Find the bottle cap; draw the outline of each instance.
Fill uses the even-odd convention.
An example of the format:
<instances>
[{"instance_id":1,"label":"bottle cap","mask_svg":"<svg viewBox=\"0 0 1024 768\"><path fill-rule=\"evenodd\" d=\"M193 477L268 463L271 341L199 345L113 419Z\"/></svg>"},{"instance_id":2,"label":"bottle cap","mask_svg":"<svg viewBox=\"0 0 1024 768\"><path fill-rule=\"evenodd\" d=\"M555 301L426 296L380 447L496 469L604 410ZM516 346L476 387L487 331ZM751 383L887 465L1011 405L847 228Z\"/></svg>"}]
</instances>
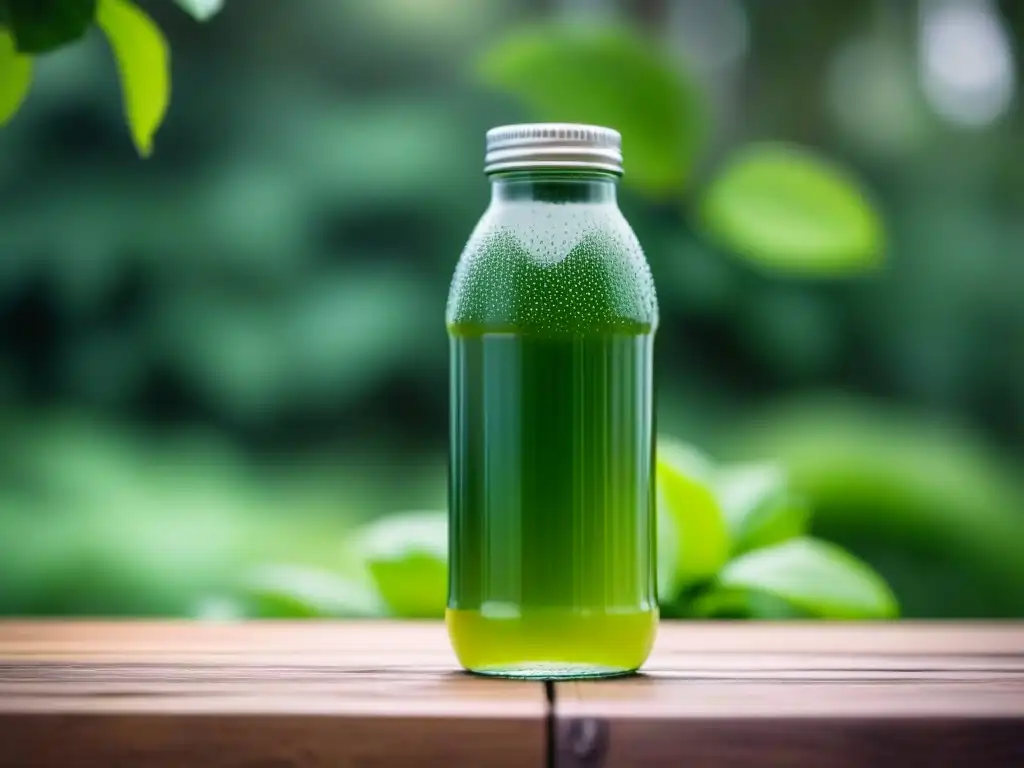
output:
<instances>
[{"instance_id":1,"label":"bottle cap","mask_svg":"<svg viewBox=\"0 0 1024 768\"><path fill-rule=\"evenodd\" d=\"M508 125L493 128L486 133L486 152L484 172L488 174L505 171L545 169L564 169L599 170L621 175L623 171L620 133L614 129L591 125L567 123L536 123Z\"/></svg>"}]
</instances>

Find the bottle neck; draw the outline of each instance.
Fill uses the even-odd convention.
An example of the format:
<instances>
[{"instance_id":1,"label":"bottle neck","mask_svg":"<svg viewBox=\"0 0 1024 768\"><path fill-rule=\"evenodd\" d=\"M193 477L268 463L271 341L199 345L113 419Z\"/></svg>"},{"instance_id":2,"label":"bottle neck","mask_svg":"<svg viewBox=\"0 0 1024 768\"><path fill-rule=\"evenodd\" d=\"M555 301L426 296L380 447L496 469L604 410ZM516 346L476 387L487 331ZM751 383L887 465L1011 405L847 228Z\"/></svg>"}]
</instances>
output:
<instances>
[{"instance_id":1,"label":"bottle neck","mask_svg":"<svg viewBox=\"0 0 1024 768\"><path fill-rule=\"evenodd\" d=\"M566 171L526 172L518 171L499 173L491 176L492 202L527 202L616 204L617 178L614 174L591 171Z\"/></svg>"}]
</instances>

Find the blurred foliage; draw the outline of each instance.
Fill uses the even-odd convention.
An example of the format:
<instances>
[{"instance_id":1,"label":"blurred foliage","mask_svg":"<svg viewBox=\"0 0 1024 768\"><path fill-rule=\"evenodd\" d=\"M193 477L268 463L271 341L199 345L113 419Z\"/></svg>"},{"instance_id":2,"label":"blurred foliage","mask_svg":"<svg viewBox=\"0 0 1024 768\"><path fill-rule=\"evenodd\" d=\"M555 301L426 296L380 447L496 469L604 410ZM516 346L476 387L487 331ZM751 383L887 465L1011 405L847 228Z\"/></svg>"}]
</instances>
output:
<instances>
[{"instance_id":1,"label":"blurred foliage","mask_svg":"<svg viewBox=\"0 0 1024 768\"><path fill-rule=\"evenodd\" d=\"M707 139L709 118L705 95L657 42L624 27L559 24L512 33L487 52L478 66L484 82L514 94L528 106L536 120L569 121L613 126L622 132L627 171L624 182L659 201L680 195L690 179ZM793 276L856 273L878 264L883 253L881 219L849 173L799 147L756 143L735 154L701 195L699 217L706 235L727 249L758 264Z\"/></svg>"},{"instance_id":2,"label":"blurred foliage","mask_svg":"<svg viewBox=\"0 0 1024 768\"><path fill-rule=\"evenodd\" d=\"M717 615L724 601L716 600L719 594L732 598L738 595L748 600L747 616L777 618L772 613L762 613L756 602L749 601L751 593L768 595L780 599L793 609L811 617L831 619L863 619L894 618L897 613L896 601L887 584L867 566L835 546L819 540L800 538L742 555L726 565L716 578L716 590L708 596L710 602L699 615Z\"/></svg>"},{"instance_id":3,"label":"blurred foliage","mask_svg":"<svg viewBox=\"0 0 1024 768\"><path fill-rule=\"evenodd\" d=\"M668 617L785 618L796 616L833 619L890 619L898 613L897 602L886 583L864 563L834 545L805 536L799 525L778 526L762 546L751 546L751 531L763 530L761 508L774 509L785 484L778 468L771 468L773 483L753 486L748 468L717 467L696 449L667 438L660 445L657 475L659 518L675 523L658 531L659 552L679 552L679 557L669 563L661 597L663 614ZM334 574L282 569L265 573L260 583L262 601L254 601L251 587L212 601L212 605L233 605L227 616L264 616L267 597L272 597L278 615L318 617L360 617L441 618L444 614L447 590L447 513L439 511L399 513L378 519L350 535L352 559L365 569L363 583L340 580ZM742 496L745 513L729 533L721 498ZM366 595L366 584L372 584L375 597ZM725 490L737 484L744 486L740 492Z\"/></svg>"},{"instance_id":4,"label":"blurred foliage","mask_svg":"<svg viewBox=\"0 0 1024 768\"><path fill-rule=\"evenodd\" d=\"M344 546L346 529L390 505L407 504L414 498L443 499L443 486L433 492L435 468L396 462L389 472L402 472L405 486L389 496L379 492L386 480L373 472L373 457L360 457L359 463L337 459L322 469L277 461L255 469L227 442L211 430L196 430L156 441L150 433L114 428L97 420L69 414L25 419L5 412L0 423L0 614L183 615L207 606L206 597L237 588L255 612L265 616L285 606L294 591L305 604L370 610L376 604L357 586L363 567Z\"/></svg>"},{"instance_id":5,"label":"blurred foliage","mask_svg":"<svg viewBox=\"0 0 1024 768\"><path fill-rule=\"evenodd\" d=\"M706 46L682 45L679 28L651 2L614 27L556 25L533 3L415 0L228 3L209 26L196 24L165 0L139 1L174 44L175 100L150 161L140 164L123 137L124 99L100 34L32 59L17 54L0 1L0 122L21 107L0 138L0 614L376 615L392 609L357 550L363 526L388 509L443 509L446 374L443 298L459 250L487 201L480 169L483 131L491 125L546 117L597 120L623 128L627 171L620 200L650 259L662 306L657 353L659 426L730 461L721 467L695 452L660 481L692 517L660 503L659 583L668 615L806 616L879 611L888 604L875 580L807 537L839 545L885 578L907 617L1024 616L1024 506L1019 469L1024 440L1024 324L1019 103L1005 122L972 132L944 126L921 95L910 7L894 5L880 22L867 5L799 1L789 13L757 0L738 3L747 47L733 64L712 64L700 55L726 52L713 18L696 27ZM837 565L844 604L829 594L796 592L779 575L817 573ZM376 571L400 575L433 555L405 557L383 554ZM578 50L609 76L582 78L564 51ZM443 597L426 582L410 612L436 612ZM538 61L564 66L565 80L552 79L537 77ZM220 4L181 0L200 19ZM638 103L647 86L675 103ZM644 87L622 92L635 71L645 72ZM822 392L857 392L857 399L814 398ZM1019 41L1024 16L1006 12ZM709 536L704 550L686 530ZM31 66L31 97L20 103ZM595 103L621 113L588 113Z\"/></svg>"},{"instance_id":6,"label":"blurred foliage","mask_svg":"<svg viewBox=\"0 0 1024 768\"><path fill-rule=\"evenodd\" d=\"M714 471L706 458L689 446L663 440L658 452L657 473L660 517L659 548L663 558L673 557L672 578L664 586L668 595L683 587L713 576L725 562L729 554L730 542L726 519L714 486ZM661 542L672 542L661 547Z\"/></svg>"},{"instance_id":7,"label":"blurred foliage","mask_svg":"<svg viewBox=\"0 0 1024 768\"><path fill-rule=\"evenodd\" d=\"M811 513L808 503L789 487L784 470L775 464L767 462L753 462L719 470L716 484L724 518L728 527L735 552L740 553L753 549L774 545L802 535L808 528Z\"/></svg>"},{"instance_id":8,"label":"blurred foliage","mask_svg":"<svg viewBox=\"0 0 1024 768\"><path fill-rule=\"evenodd\" d=\"M659 543L667 536L679 537L675 575L661 596L664 616L704 616L758 618L785 618L795 614L820 618L890 618L898 614L897 602L886 583L865 564L834 545L808 537L805 533L810 514L806 505L796 502L782 467L769 464L716 466L710 458L677 441L663 439L658 447L658 506L667 508L675 529L659 530Z\"/></svg>"},{"instance_id":9,"label":"blurred foliage","mask_svg":"<svg viewBox=\"0 0 1024 768\"><path fill-rule=\"evenodd\" d=\"M210 19L222 9L223 5L223 0L176 0L177 4L189 13L199 21L206 21Z\"/></svg>"},{"instance_id":10,"label":"blurred foliage","mask_svg":"<svg viewBox=\"0 0 1024 768\"><path fill-rule=\"evenodd\" d=\"M887 411L855 399L826 399L779 406L754 418L733 440L732 450L745 456L772 455L788 468L793 488L815 501L814 532L852 548L874 565L903 597L908 617L1024 616L1024 558L1020 557L1024 534L1024 485L1016 468L994 456L965 431Z\"/></svg>"},{"instance_id":11,"label":"blurred foliage","mask_svg":"<svg viewBox=\"0 0 1024 768\"><path fill-rule=\"evenodd\" d=\"M859 272L878 263L882 253L882 228L878 216L854 183L846 178L846 173L801 149L776 145L752 145L733 157L707 190L702 205L701 218L710 235L737 252L767 266L793 273L828 274Z\"/></svg>"},{"instance_id":12,"label":"blurred foliage","mask_svg":"<svg viewBox=\"0 0 1024 768\"><path fill-rule=\"evenodd\" d=\"M196 612L199 618L309 618L341 616L355 618L378 617L385 613L386 607L373 585L365 581L342 577L328 571L299 566L260 566L245 574L235 596L218 600L214 598L201 601Z\"/></svg>"},{"instance_id":13,"label":"blurred foliage","mask_svg":"<svg viewBox=\"0 0 1024 768\"><path fill-rule=\"evenodd\" d=\"M484 83L509 91L527 103L537 120L612 126L621 132L628 171L624 181L647 193L664 197L680 190L689 177L704 139L706 112L701 93L658 47L617 27L582 27L575 25L558 25L515 32L486 53L479 66Z\"/></svg>"},{"instance_id":14,"label":"blurred foliage","mask_svg":"<svg viewBox=\"0 0 1024 768\"><path fill-rule=\"evenodd\" d=\"M442 616L446 600L448 543L446 510L445 511L408 512L380 519L366 526L355 538L353 549L356 558L363 562L391 615L414 618L426 618Z\"/></svg>"},{"instance_id":15,"label":"blurred foliage","mask_svg":"<svg viewBox=\"0 0 1024 768\"><path fill-rule=\"evenodd\" d=\"M96 17L98 0L4 0L0 18L10 30L19 53L35 55L48 52L77 40L83 36Z\"/></svg>"}]
</instances>

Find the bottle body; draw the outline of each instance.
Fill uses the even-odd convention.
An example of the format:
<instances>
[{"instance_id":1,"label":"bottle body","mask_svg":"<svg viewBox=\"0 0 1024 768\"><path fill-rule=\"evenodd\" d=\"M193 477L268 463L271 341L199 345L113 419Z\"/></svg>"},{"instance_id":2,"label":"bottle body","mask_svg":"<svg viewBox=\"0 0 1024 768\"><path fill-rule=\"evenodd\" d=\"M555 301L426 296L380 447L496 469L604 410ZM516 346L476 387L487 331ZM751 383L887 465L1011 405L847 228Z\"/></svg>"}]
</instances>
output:
<instances>
[{"instance_id":1,"label":"bottle body","mask_svg":"<svg viewBox=\"0 0 1024 768\"><path fill-rule=\"evenodd\" d=\"M655 589L653 344L658 311L649 270L636 239L615 204L614 179L602 174L514 173L496 177L492 202L467 245L453 279L447 315L451 357L449 591L447 623L455 652L467 670L498 675L554 678L627 673L642 665L650 650L659 617Z\"/></svg>"}]
</instances>

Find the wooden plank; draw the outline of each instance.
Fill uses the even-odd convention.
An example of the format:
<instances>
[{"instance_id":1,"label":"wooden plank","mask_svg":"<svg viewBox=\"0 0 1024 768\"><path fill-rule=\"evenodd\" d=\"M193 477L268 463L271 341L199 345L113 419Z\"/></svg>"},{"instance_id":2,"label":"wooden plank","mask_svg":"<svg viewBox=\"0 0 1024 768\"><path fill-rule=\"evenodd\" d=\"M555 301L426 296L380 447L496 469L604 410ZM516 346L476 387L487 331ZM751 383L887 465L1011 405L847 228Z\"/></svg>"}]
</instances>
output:
<instances>
[{"instance_id":1,"label":"wooden plank","mask_svg":"<svg viewBox=\"0 0 1024 768\"><path fill-rule=\"evenodd\" d=\"M324 622L225 624L49 621L0 623L0 766L133 765L283 766L436 764L469 765L544 765L547 754L547 717L555 715L552 747L559 765L896 765L1024 765L1024 625L852 624L665 624L645 675L629 679L556 685L553 714L540 684L482 680L459 674L442 626L436 623Z\"/></svg>"},{"instance_id":2,"label":"wooden plank","mask_svg":"<svg viewBox=\"0 0 1024 768\"><path fill-rule=\"evenodd\" d=\"M656 649L643 675L627 679L556 684L555 763L560 766L703 765L723 766L771 765L775 766L1024 765L1024 624L749 624L676 623L662 628Z\"/></svg>"},{"instance_id":3,"label":"wooden plank","mask_svg":"<svg viewBox=\"0 0 1024 768\"><path fill-rule=\"evenodd\" d=\"M751 654L780 654L863 655L889 654L906 656L939 655L1002 656L1019 657L1024 653L1024 622L950 622L906 621L883 623L857 622L734 622L677 621L662 623L650 664L675 664L674 657L695 653L709 655L742 653Z\"/></svg>"},{"instance_id":4,"label":"wooden plank","mask_svg":"<svg viewBox=\"0 0 1024 768\"><path fill-rule=\"evenodd\" d=\"M367 715L350 717L266 714L202 716L178 712L155 715L123 714L119 716L83 714L0 717L0 730L5 740L0 765L11 768L92 766L173 768L320 768L350 766L371 768L393 766L543 766L544 746L542 734L532 732L528 721L512 717L471 720L424 716L383 718Z\"/></svg>"},{"instance_id":5,"label":"wooden plank","mask_svg":"<svg viewBox=\"0 0 1024 768\"><path fill-rule=\"evenodd\" d=\"M0 766L144 765L149 766L330 766L451 765L537 766L545 763L548 704L542 684L484 680L459 673L441 623L319 622L262 622L249 624L0 622Z\"/></svg>"},{"instance_id":6,"label":"wooden plank","mask_svg":"<svg viewBox=\"0 0 1024 768\"><path fill-rule=\"evenodd\" d=\"M455 663L444 628L438 622L416 621L389 622L381 621L253 621L244 623L177 621L30 621L0 620L0 660L32 657L40 659L90 659L140 657L150 661L165 657L176 660L195 657L223 657L256 664L262 659L283 656L344 666L371 663L411 666L431 665L449 667Z\"/></svg>"}]
</instances>

